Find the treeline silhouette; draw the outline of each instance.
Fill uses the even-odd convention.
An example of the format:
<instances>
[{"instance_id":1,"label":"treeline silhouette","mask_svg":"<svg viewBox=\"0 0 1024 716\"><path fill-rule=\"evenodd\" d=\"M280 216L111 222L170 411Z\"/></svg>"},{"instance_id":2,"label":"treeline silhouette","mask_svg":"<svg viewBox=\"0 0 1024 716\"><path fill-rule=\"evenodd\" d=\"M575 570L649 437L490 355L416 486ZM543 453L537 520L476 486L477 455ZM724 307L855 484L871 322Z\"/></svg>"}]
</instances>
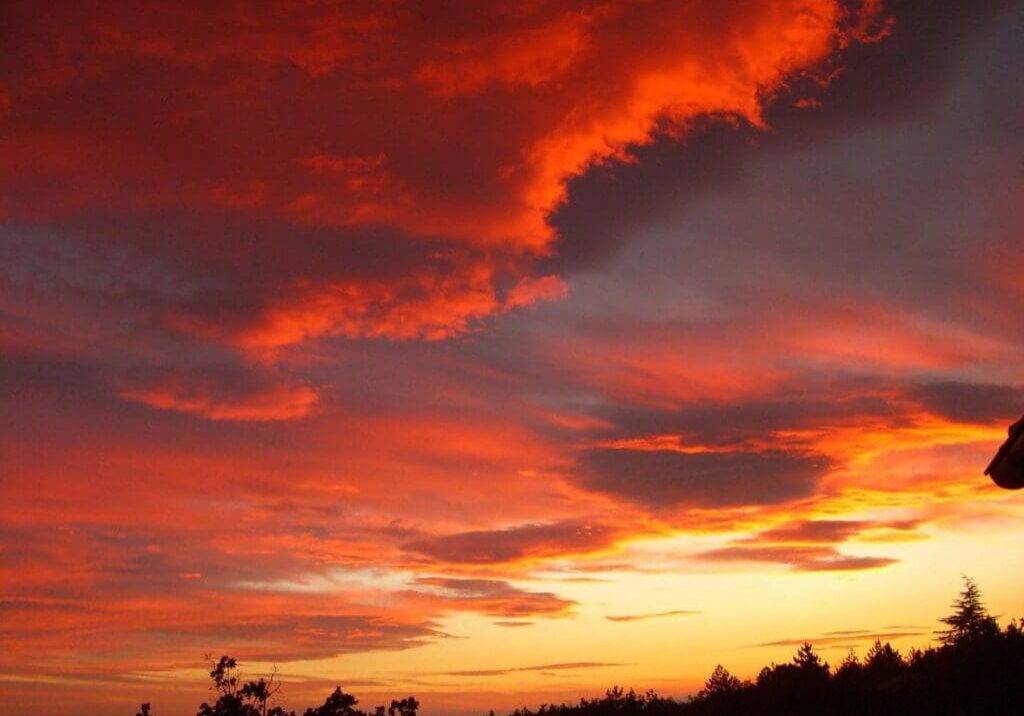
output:
<instances>
[{"instance_id":1,"label":"treeline silhouette","mask_svg":"<svg viewBox=\"0 0 1024 716\"><path fill-rule=\"evenodd\" d=\"M196 716L297 716L295 711L286 711L283 707L269 705L281 687L276 671L268 676L245 682L240 678L236 660L228 656L222 656L217 662L211 661L213 667L209 673L217 697L212 705L205 702L201 704ZM336 687L321 706L305 708L302 716L390 716L415 716L420 705L414 697L392 700L390 707L377 706L372 714L357 709L358 699ZM143 703L135 716L153 716L150 703Z\"/></svg>"},{"instance_id":2,"label":"treeline silhouette","mask_svg":"<svg viewBox=\"0 0 1024 716\"><path fill-rule=\"evenodd\" d=\"M964 589L953 603L953 613L941 620L947 628L937 633L939 646L911 650L905 657L889 643L875 642L861 661L852 651L833 669L805 642L790 662L765 666L754 680L740 680L721 665L716 667L699 693L683 701L662 697L651 691L641 694L615 687L599 698L581 699L578 703L517 709L508 716L725 716L757 714L787 716L830 714L853 716L937 714L1024 714L1024 627L1013 620L1003 629L984 607L977 585L966 576ZM297 716L277 706L268 706L279 686L275 674L242 684L237 675L235 659L223 656L210 673L218 698L212 706L203 702L196 716ZM320 707L306 709L302 716L371 716L356 709L357 699L337 688ZM419 703L412 697L377 707L372 716L415 716ZM148 704L135 716L151 716Z\"/></svg>"}]
</instances>

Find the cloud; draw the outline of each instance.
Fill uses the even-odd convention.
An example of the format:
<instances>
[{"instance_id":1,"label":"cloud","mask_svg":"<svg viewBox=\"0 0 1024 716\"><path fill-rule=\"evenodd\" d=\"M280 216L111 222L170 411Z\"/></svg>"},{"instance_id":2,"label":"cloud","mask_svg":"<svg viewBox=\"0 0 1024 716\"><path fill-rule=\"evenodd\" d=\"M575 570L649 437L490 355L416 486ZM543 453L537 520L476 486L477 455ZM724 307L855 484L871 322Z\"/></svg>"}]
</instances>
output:
<instances>
[{"instance_id":1,"label":"cloud","mask_svg":"<svg viewBox=\"0 0 1024 716\"><path fill-rule=\"evenodd\" d=\"M391 12L310 2L300 10L279 1L246 13L227 3L170 12L153 2L134 7L115 2L45 14L26 5L11 13L10 62L3 72L6 169L0 173L5 216L19 225L57 231L91 252L113 244L140 254L138 261L157 257L212 289L206 298L194 296L166 306L167 328L255 354L325 336L441 339L471 330L482 319L528 302L557 298L565 292L553 283L526 291L536 260L550 254L558 236L547 217L566 200L566 182L596 165L619 161L663 134L682 136L694 119L710 115L762 126L766 103L795 75L811 71L884 19L872 3L853 15L833 0L788 0L782 3L757 2L736 10L709 2L658 8L621 2L584 4L555 12L546 2L529 8ZM344 255L355 253L366 232L406 244L411 257L378 275L354 275ZM135 222L155 226L162 237L125 230ZM199 307L211 298L232 310L204 311ZM262 224L266 228L249 236L245 227ZM192 228L176 231L176 215Z\"/></svg>"},{"instance_id":2,"label":"cloud","mask_svg":"<svg viewBox=\"0 0 1024 716\"><path fill-rule=\"evenodd\" d=\"M433 560L455 564L494 564L592 552L611 546L622 530L612 525L580 520L569 520L558 522L521 525L499 530L480 530L427 538L406 543L403 549L428 557Z\"/></svg>"},{"instance_id":3,"label":"cloud","mask_svg":"<svg viewBox=\"0 0 1024 716\"><path fill-rule=\"evenodd\" d=\"M592 449L582 453L578 480L582 486L653 508L671 508L681 505L706 506L733 506L780 503L812 494L818 479L828 467L828 460L821 456L785 453L781 451L706 453L691 454L668 450Z\"/></svg>"},{"instance_id":4,"label":"cloud","mask_svg":"<svg viewBox=\"0 0 1024 716\"><path fill-rule=\"evenodd\" d=\"M826 646L855 644L859 643L898 639L902 638L927 635L929 633L918 631L886 632L874 632L863 630L840 632L830 632L823 636L791 639L784 639L751 645L755 647L801 646L805 643L811 643L816 646Z\"/></svg>"},{"instance_id":5,"label":"cloud","mask_svg":"<svg viewBox=\"0 0 1024 716\"><path fill-rule=\"evenodd\" d=\"M1019 13L991 22L999 3L963 3L936 13L934 3L894 1L867 25L833 2L639 3L422 8L277 4L175 8L108 1L72 7L11 7L0 84L0 405L3 501L12 518L2 535L6 665L54 678L193 667L197 655L216 647L277 659L406 648L446 639L442 619L477 613L503 628L571 615L577 607L564 576L596 570L613 582L665 572L640 549L608 558L633 539L693 531L745 534L683 566L868 571L895 561L846 548L919 535L919 518L1013 521L977 472L1019 412L1021 351L1018 171ZM898 509L905 520L862 518Z\"/></svg>"},{"instance_id":6,"label":"cloud","mask_svg":"<svg viewBox=\"0 0 1024 716\"><path fill-rule=\"evenodd\" d=\"M174 371L154 376L148 380L137 381L130 387L123 388L120 393L121 398L145 404L154 408L188 413L211 420L246 421L268 421L289 420L307 416L315 407L319 395L311 388L302 384L276 381L271 375L256 375L252 372L242 373L219 369L198 374Z\"/></svg>"},{"instance_id":7,"label":"cloud","mask_svg":"<svg viewBox=\"0 0 1024 716\"><path fill-rule=\"evenodd\" d=\"M605 616L607 620L615 622L626 622L641 621L679 616L689 616L699 614L702 612L690 610L673 610L669 611L641 614L613 616Z\"/></svg>"},{"instance_id":8,"label":"cloud","mask_svg":"<svg viewBox=\"0 0 1024 716\"><path fill-rule=\"evenodd\" d=\"M1011 422L1017 419L1024 410L1024 387L1017 385L1008 385L945 381L920 384L912 389L911 396L933 412L961 422L985 423L997 421Z\"/></svg>"},{"instance_id":9,"label":"cloud","mask_svg":"<svg viewBox=\"0 0 1024 716\"><path fill-rule=\"evenodd\" d=\"M485 676L499 676L524 672L539 672L596 669L620 666L624 664L609 662L567 662L521 667L514 667L501 669L468 670L460 671L444 672L443 675L472 677Z\"/></svg>"},{"instance_id":10,"label":"cloud","mask_svg":"<svg viewBox=\"0 0 1024 716\"><path fill-rule=\"evenodd\" d=\"M899 560L883 557L846 555L838 551L835 545L854 539L869 541L892 541L903 540L914 533L921 521L915 520L877 521L861 520L803 520L773 527L733 541L727 546L702 552L696 555L697 559L716 562L763 563L785 564L795 571L807 572L872 570L896 564Z\"/></svg>"},{"instance_id":11,"label":"cloud","mask_svg":"<svg viewBox=\"0 0 1024 716\"><path fill-rule=\"evenodd\" d=\"M285 531L240 541L233 536L232 520L208 520L185 527L170 519L168 530L157 524L145 529L77 525L58 529L9 526L0 537L10 546L0 572L6 581L18 572L17 586L0 604L5 623L17 625L17 647L7 652L29 672L48 673L30 654L73 655L78 667L106 673L173 668L211 650L249 660L276 661L329 658L346 653L413 648L448 638L436 619L453 611L475 612L517 621L525 617L559 617L568 615L575 603L548 592L524 590L497 579L422 578L412 581L382 567L341 569L297 577L296 572L312 562L302 559L302 541ZM88 650L79 648L84 639L90 643ZM64 664L56 672L69 676Z\"/></svg>"},{"instance_id":12,"label":"cloud","mask_svg":"<svg viewBox=\"0 0 1024 716\"><path fill-rule=\"evenodd\" d=\"M577 602L561 598L551 592L536 592L521 589L501 580L441 577L422 577L416 579L415 583L426 589L418 594L408 594L410 598L434 604L440 609L449 610L471 611L494 616L513 618L540 616L559 617L568 615Z\"/></svg>"},{"instance_id":13,"label":"cloud","mask_svg":"<svg viewBox=\"0 0 1024 716\"><path fill-rule=\"evenodd\" d=\"M313 613L269 618L265 616L234 619L230 625L214 624L197 628L191 625L174 631L183 642L191 642L196 649L200 643L214 641L222 645L219 651L236 654L241 658L266 662L329 658L342 654L363 652L373 650L398 650L419 647L445 637L434 623L405 624L380 617L321 614Z\"/></svg>"},{"instance_id":14,"label":"cloud","mask_svg":"<svg viewBox=\"0 0 1024 716\"><path fill-rule=\"evenodd\" d=\"M758 563L785 564L793 570L803 572L858 571L883 568L895 564L900 560L882 557L854 556L845 555L830 547L798 546L740 546L736 545L709 550L695 555L697 559L714 562Z\"/></svg>"},{"instance_id":15,"label":"cloud","mask_svg":"<svg viewBox=\"0 0 1024 716\"><path fill-rule=\"evenodd\" d=\"M878 521L856 520L805 520L782 525L763 531L739 541L743 544L832 544L844 542L849 539L880 532L884 534L895 532L913 532L919 525L921 520Z\"/></svg>"},{"instance_id":16,"label":"cloud","mask_svg":"<svg viewBox=\"0 0 1024 716\"><path fill-rule=\"evenodd\" d=\"M519 85L535 87L555 80L569 69L591 42L590 27L601 13L583 12L566 12L551 20L524 27L517 27L505 32L495 32L491 37L463 40L442 48L441 56L420 66L414 77L438 94L447 97L478 92L495 85L511 88ZM508 13L502 18L507 21L515 19L515 13Z\"/></svg>"},{"instance_id":17,"label":"cloud","mask_svg":"<svg viewBox=\"0 0 1024 716\"><path fill-rule=\"evenodd\" d=\"M444 638L444 634L431 619L394 613L358 603L358 592L322 594L291 593L234 589L229 583L245 577L287 575L294 565L280 554L248 554L241 558L232 551L240 549L220 527L198 528L192 533L179 527L171 536L155 526L148 530L83 526L29 529L23 525L4 530L4 543L12 545L0 570L5 582L20 574L17 585L0 606L12 642L6 664L9 673L74 675L78 670L117 673L173 669L213 650L247 659L286 661L381 649L409 649ZM39 653L49 654L52 661L36 659ZM373 593L373 587L364 583L358 589ZM207 542L206 531L216 536Z\"/></svg>"},{"instance_id":18,"label":"cloud","mask_svg":"<svg viewBox=\"0 0 1024 716\"><path fill-rule=\"evenodd\" d=\"M792 78L764 110L765 123L774 130L764 134L750 127L731 127L698 118L689 125L688 141L678 142L669 137L659 137L647 145L632 150L638 161L591 171L569 181L569 199L551 218L561 237L551 264L560 270L575 273L607 261L652 223L693 206L694 202L742 186L750 162L760 156L804 150L809 144L866 127L898 125L932 110L949 91L962 67L965 54L982 38L1010 2L998 0L964 4L938 14L927 0L890 0L873 20L889 29L884 41L855 44L847 48L840 64L822 72ZM943 53L933 52L934 47L947 48Z\"/></svg>"}]
</instances>

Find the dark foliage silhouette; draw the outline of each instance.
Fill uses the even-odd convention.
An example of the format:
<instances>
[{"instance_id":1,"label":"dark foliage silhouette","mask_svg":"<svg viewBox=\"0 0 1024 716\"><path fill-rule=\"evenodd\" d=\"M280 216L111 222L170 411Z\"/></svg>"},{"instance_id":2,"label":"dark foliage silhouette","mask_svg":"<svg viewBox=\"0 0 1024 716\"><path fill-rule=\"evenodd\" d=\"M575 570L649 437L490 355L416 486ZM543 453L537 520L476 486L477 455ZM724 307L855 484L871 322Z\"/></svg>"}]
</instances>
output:
<instances>
[{"instance_id":1,"label":"dark foliage silhouette","mask_svg":"<svg viewBox=\"0 0 1024 716\"><path fill-rule=\"evenodd\" d=\"M905 658L890 643L874 642L862 662L852 651L832 670L807 643L801 646L791 662L763 668L754 682L738 680L719 664L697 695L683 702L662 698L650 691L642 696L616 688L601 698L581 701L577 704L517 710L510 716L627 716L631 715L716 716L835 714L843 716L1024 714L1024 630L1013 620L1003 630L985 609L976 584L965 576L965 587L953 605L953 613L940 620L950 628L939 633L941 646L913 651Z\"/></svg>"},{"instance_id":2,"label":"dark foliage silhouette","mask_svg":"<svg viewBox=\"0 0 1024 716\"><path fill-rule=\"evenodd\" d=\"M964 577L965 586L959 597L953 602L954 613L940 620L950 627L938 633L943 644L949 646L988 639L1000 632L996 619L988 614L981 601L980 592L972 579Z\"/></svg>"},{"instance_id":3,"label":"dark foliage silhouette","mask_svg":"<svg viewBox=\"0 0 1024 716\"><path fill-rule=\"evenodd\" d=\"M323 705L315 708L307 708L304 712L303 716L354 716L364 713L355 709L355 707L358 702L355 697L342 691L338 686L334 691L325 701ZM379 707L378 712L382 711L384 707Z\"/></svg>"},{"instance_id":4,"label":"dark foliage silhouette","mask_svg":"<svg viewBox=\"0 0 1024 716\"><path fill-rule=\"evenodd\" d=\"M698 698L722 697L723 696L736 693L742 690L743 684L738 678L734 676L723 666L719 663L705 684L705 687L698 693Z\"/></svg>"},{"instance_id":5,"label":"dark foliage silhouette","mask_svg":"<svg viewBox=\"0 0 1024 716\"><path fill-rule=\"evenodd\" d=\"M940 646L911 650L905 659L891 644L875 641L861 661L852 650L833 670L814 650L810 643L803 644L789 663L766 665L753 682L740 680L721 665L716 666L702 689L686 701L664 698L651 691L641 694L615 687L600 698L582 699L576 704L544 705L535 711L523 706L508 716L708 716L836 714L842 716L1024 714L1024 630L1014 619L1003 629L984 607L977 584L964 576L964 588L952 605L953 612L940 620L949 628L938 632ZM212 663L210 675L217 698L213 704L203 703L196 716L297 716L272 703L281 686L276 673L243 683L235 659L225 656ZM416 716L420 703L413 697L392 701L389 707L377 706L372 715L357 709L358 700L338 687L319 706L306 708L302 716ZM149 703L142 705L136 716L151 716Z\"/></svg>"},{"instance_id":6,"label":"dark foliage silhouette","mask_svg":"<svg viewBox=\"0 0 1024 716\"><path fill-rule=\"evenodd\" d=\"M268 708L269 703L281 686L274 672L268 677L261 677L254 681L242 683L238 673L236 660L227 656L222 656L213 666L210 672L218 698L212 706L205 702L201 704L196 716L295 716L279 707Z\"/></svg>"},{"instance_id":7,"label":"dark foliage silhouette","mask_svg":"<svg viewBox=\"0 0 1024 716\"><path fill-rule=\"evenodd\" d=\"M295 711L286 711L282 706L270 706L281 687L276 670L269 675L243 682L235 658L222 656L215 662L208 655L207 660L213 665L209 673L213 683L212 688L217 697L212 705L205 702L200 705L197 716L296 716ZM322 705L305 709L302 716L370 716L357 708L358 700L338 687L326 699ZM386 711L384 706L377 706L372 716L416 716L420 704L413 696L400 700L393 700ZM150 703L144 703L135 716L151 716Z\"/></svg>"}]
</instances>

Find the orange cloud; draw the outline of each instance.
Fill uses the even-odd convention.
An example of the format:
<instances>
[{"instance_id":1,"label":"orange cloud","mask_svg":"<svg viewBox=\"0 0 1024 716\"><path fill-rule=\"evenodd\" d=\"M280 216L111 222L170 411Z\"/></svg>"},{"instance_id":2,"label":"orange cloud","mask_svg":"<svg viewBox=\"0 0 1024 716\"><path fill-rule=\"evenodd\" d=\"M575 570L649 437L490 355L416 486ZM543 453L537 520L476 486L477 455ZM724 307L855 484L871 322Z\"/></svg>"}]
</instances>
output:
<instances>
[{"instance_id":1,"label":"orange cloud","mask_svg":"<svg viewBox=\"0 0 1024 716\"><path fill-rule=\"evenodd\" d=\"M679 616L688 616L701 613L693 610L673 610L669 611L642 614L611 616L605 616L607 620L615 622L626 622L641 621Z\"/></svg>"},{"instance_id":2,"label":"orange cloud","mask_svg":"<svg viewBox=\"0 0 1024 716\"><path fill-rule=\"evenodd\" d=\"M589 27L595 17L601 14L603 9L598 7L592 10L565 13L553 20L542 19L537 23L504 31L498 30L489 37L460 39L440 48L437 59L430 59L416 70L415 78L443 97L478 92L492 85L501 85L511 88L517 85L536 86L556 79L570 67L588 47L591 39ZM504 15L500 27L513 23L523 11L509 8L500 10Z\"/></svg>"},{"instance_id":3,"label":"orange cloud","mask_svg":"<svg viewBox=\"0 0 1024 716\"><path fill-rule=\"evenodd\" d=\"M896 564L899 560L883 557L845 555L830 547L790 546L759 546L753 547L731 546L707 551L697 555L698 559L720 562L757 563L761 562L788 565L795 571L811 572L826 571L857 571L883 568Z\"/></svg>"},{"instance_id":4,"label":"orange cloud","mask_svg":"<svg viewBox=\"0 0 1024 716\"><path fill-rule=\"evenodd\" d=\"M502 669L472 670L445 672L445 675L454 676L497 676L520 672L541 672L588 669L612 667L623 665L615 662L567 662L521 667L513 667Z\"/></svg>"},{"instance_id":5,"label":"orange cloud","mask_svg":"<svg viewBox=\"0 0 1024 716\"><path fill-rule=\"evenodd\" d=\"M610 546L621 533L620 528L595 522L574 520L544 524L527 524L501 530L473 531L421 539L404 545L405 550L442 562L457 564L487 564L524 561L599 551Z\"/></svg>"},{"instance_id":6,"label":"orange cloud","mask_svg":"<svg viewBox=\"0 0 1024 716\"><path fill-rule=\"evenodd\" d=\"M550 592L535 592L521 589L501 580L452 578L448 577L425 577L416 579L416 584L430 591L405 594L407 598L432 604L437 608L447 611L471 611L494 616L514 618L539 616L554 617L568 616L576 602L561 598Z\"/></svg>"},{"instance_id":7,"label":"orange cloud","mask_svg":"<svg viewBox=\"0 0 1024 716\"><path fill-rule=\"evenodd\" d=\"M800 646L806 643L811 643L815 646L822 646L836 648L850 648L850 644L859 644L872 642L876 640L890 640L916 636L923 636L930 633L923 631L882 631L874 632L866 630L852 630L844 632L832 632L828 634L811 638L796 639L792 638L773 641L752 645L756 647L787 646Z\"/></svg>"},{"instance_id":8,"label":"orange cloud","mask_svg":"<svg viewBox=\"0 0 1024 716\"><path fill-rule=\"evenodd\" d=\"M112 1L45 14L26 5L12 12L11 64L0 78L9 101L0 151L10 159L0 171L0 190L8 218L93 234L102 223L100 242L120 241L194 272L204 291L160 307L170 327L256 353L324 336L442 339L465 332L489 315L565 295L557 276L533 277L536 260L559 250L549 215L565 202L567 183L596 164L630 160L631 150L664 135L683 136L691 122L707 115L762 127L763 108L791 77L814 70L852 41L874 41L882 6L873 0L851 15L838 0L790 0L727 6L712 2L683 3L667 8L648 3L585 2L569 10L544 2L516 8L448 6L436 16L411 10L277 2L244 11L229 4L168 9L158 3L127 5ZM406 240L404 259L380 275L352 275L353 262L366 259L356 234ZM168 239L115 230L125 217L166 227L167 214L185 215L193 225ZM277 255L276 274L255 270L261 280L243 279L249 262ZM278 226L268 243L245 237L252 223ZM221 310L209 308L210 290L223 291Z\"/></svg>"},{"instance_id":9,"label":"orange cloud","mask_svg":"<svg viewBox=\"0 0 1024 716\"><path fill-rule=\"evenodd\" d=\"M233 394L226 390L223 384L212 380L171 374L150 384L121 390L120 397L160 409L182 412L213 420L242 421L268 421L289 420L304 417L315 408L318 398L317 393L308 386L277 383L261 386L252 391Z\"/></svg>"}]
</instances>

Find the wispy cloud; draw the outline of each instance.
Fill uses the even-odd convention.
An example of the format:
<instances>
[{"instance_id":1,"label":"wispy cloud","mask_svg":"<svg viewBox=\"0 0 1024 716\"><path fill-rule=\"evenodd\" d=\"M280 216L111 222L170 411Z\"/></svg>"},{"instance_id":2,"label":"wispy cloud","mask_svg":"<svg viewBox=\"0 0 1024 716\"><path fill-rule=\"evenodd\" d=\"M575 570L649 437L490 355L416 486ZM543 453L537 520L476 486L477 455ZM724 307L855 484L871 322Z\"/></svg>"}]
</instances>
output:
<instances>
[{"instance_id":1,"label":"wispy cloud","mask_svg":"<svg viewBox=\"0 0 1024 716\"><path fill-rule=\"evenodd\" d=\"M443 672L443 675L450 676L478 677L483 676L499 676L522 672L550 672L572 670L582 670L597 669L621 666L626 664L611 662L566 662L520 667L514 667L499 669L467 670L461 671Z\"/></svg>"},{"instance_id":2,"label":"wispy cloud","mask_svg":"<svg viewBox=\"0 0 1024 716\"><path fill-rule=\"evenodd\" d=\"M829 646L839 644L845 645L858 643L891 640L903 638L930 635L926 632L920 631L891 631L876 632L856 630L847 632L829 632L825 635L815 637L795 638L788 638L749 645L754 647L799 646L805 643L821 646Z\"/></svg>"},{"instance_id":3,"label":"wispy cloud","mask_svg":"<svg viewBox=\"0 0 1024 716\"><path fill-rule=\"evenodd\" d=\"M681 616L690 616L700 614L700 611L690 610L673 610L669 611L629 615L611 616L605 616L607 620L615 622L630 622Z\"/></svg>"}]
</instances>

